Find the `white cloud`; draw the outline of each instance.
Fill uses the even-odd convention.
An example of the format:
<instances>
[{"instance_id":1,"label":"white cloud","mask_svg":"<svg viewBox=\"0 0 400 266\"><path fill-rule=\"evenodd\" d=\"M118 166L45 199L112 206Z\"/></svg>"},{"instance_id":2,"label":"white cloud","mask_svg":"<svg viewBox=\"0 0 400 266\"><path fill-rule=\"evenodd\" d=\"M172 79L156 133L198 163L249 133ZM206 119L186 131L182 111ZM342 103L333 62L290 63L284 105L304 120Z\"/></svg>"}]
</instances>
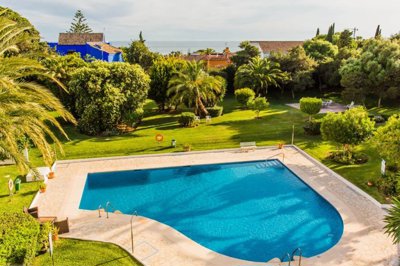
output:
<instances>
[{"instance_id":1,"label":"white cloud","mask_svg":"<svg viewBox=\"0 0 400 266\"><path fill-rule=\"evenodd\" d=\"M400 9L400 0L383 0L378 2L374 0L338 0L332 1L310 0L140 0L115 0L111 1L99 0L30 0L25 1L3 0L3 5L8 6L26 16L39 30L46 40L56 40L59 32L67 31L75 10L82 9L93 29L97 31L105 31L108 40L129 40L137 37L138 32L142 29L147 40L234 40L255 39L296 40L310 38L315 32L316 28L320 27L323 33L331 23L336 22L337 30L355 27L360 28L358 33L366 37L373 35L377 25L381 24L384 36L400 31L397 16Z\"/></svg>"}]
</instances>

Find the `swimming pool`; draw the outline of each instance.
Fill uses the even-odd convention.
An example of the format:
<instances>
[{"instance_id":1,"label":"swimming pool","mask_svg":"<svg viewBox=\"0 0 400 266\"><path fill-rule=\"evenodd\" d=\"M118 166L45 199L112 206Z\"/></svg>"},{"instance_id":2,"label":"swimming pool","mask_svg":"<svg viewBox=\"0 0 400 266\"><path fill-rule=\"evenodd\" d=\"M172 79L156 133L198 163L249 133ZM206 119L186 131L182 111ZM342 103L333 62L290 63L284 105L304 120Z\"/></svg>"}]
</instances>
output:
<instances>
[{"instance_id":1,"label":"swimming pool","mask_svg":"<svg viewBox=\"0 0 400 266\"><path fill-rule=\"evenodd\" d=\"M259 262L265 262L275 257L281 257L299 247L301 248L305 257L311 257L322 253L336 244L341 238L343 231L343 221L334 207L277 160L244 162L155 169L97 173L88 174L80 205L80 209L95 210L100 205L105 206L106 202L110 202L114 208L126 214L131 214L137 211L139 215L154 219L172 227L198 243L212 250L225 255L241 259Z\"/></svg>"}]
</instances>

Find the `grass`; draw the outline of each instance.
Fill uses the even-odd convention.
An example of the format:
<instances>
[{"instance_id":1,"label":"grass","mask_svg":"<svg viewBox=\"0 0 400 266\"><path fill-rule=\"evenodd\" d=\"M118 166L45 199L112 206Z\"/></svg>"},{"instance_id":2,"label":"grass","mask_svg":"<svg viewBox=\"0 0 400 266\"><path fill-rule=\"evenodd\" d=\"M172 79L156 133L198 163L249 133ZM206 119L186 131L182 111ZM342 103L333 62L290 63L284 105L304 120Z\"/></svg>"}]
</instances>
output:
<instances>
[{"instance_id":1,"label":"grass","mask_svg":"<svg viewBox=\"0 0 400 266\"><path fill-rule=\"evenodd\" d=\"M136 260L127 252L114 244L92 241L86 241L70 239L61 239L56 241L54 247L54 265L84 266L91 266L100 265L109 266L116 265L136 266L143 265ZM45 253L35 258L33 266L46 265L52 265L52 262L49 253Z\"/></svg>"},{"instance_id":2,"label":"grass","mask_svg":"<svg viewBox=\"0 0 400 266\"><path fill-rule=\"evenodd\" d=\"M320 136L305 136L302 127L307 117L298 110L284 105L282 101L273 101L267 110L261 113L262 119L257 120L253 111L240 109L233 98L227 97L224 102L224 116L212 119L212 124L205 124L204 120L197 128L181 128L177 122L179 114L160 114L150 110L155 105L150 102L146 107L147 114L139 128L135 131L129 134L118 136L98 136L94 137L81 134L72 126L64 126L71 140L63 142L66 156L59 156L59 159L68 159L102 157L119 156L138 154L182 152L184 144L192 144L192 150L204 150L239 147L239 142L256 141L258 146L275 145L279 142L291 143L292 126L295 125L295 144L326 165L361 188L381 202L385 201L384 196L374 187L367 186L367 181L373 181L380 176L380 159L376 152L366 143L361 145L356 148L369 155L369 160L366 164L349 166L337 164L327 159L329 152L335 148L331 143L321 140ZM8 197L7 180L4 176L10 173L14 178L17 174L15 167L0 167L0 211L20 211L24 205L28 205L38 187L35 183L31 184L23 183L21 192L12 198ZM37 150L33 149L31 153L31 160L37 165L43 164ZM393 114L399 112L399 108L372 109L373 112ZM155 136L158 132L164 135L164 141L159 144L155 141ZM173 138L177 141L177 148L171 148L169 144Z\"/></svg>"}]
</instances>

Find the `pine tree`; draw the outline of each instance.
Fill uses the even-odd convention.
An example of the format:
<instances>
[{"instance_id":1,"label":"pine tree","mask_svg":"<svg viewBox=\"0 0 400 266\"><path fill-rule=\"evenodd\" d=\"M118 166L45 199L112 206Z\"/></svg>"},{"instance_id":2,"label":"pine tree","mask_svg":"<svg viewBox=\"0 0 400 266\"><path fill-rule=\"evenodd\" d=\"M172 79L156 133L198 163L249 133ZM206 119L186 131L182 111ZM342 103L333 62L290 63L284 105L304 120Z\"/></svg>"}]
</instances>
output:
<instances>
[{"instance_id":1,"label":"pine tree","mask_svg":"<svg viewBox=\"0 0 400 266\"><path fill-rule=\"evenodd\" d=\"M139 41L143 43L145 43L145 41L143 37L142 31L140 31L139 36Z\"/></svg>"},{"instance_id":2,"label":"pine tree","mask_svg":"<svg viewBox=\"0 0 400 266\"><path fill-rule=\"evenodd\" d=\"M321 29L317 28L316 35L317 38L320 34L320 30Z\"/></svg>"},{"instance_id":3,"label":"pine tree","mask_svg":"<svg viewBox=\"0 0 400 266\"><path fill-rule=\"evenodd\" d=\"M378 25L375 33L375 39L377 39L381 38L381 30L380 25Z\"/></svg>"},{"instance_id":4,"label":"pine tree","mask_svg":"<svg viewBox=\"0 0 400 266\"><path fill-rule=\"evenodd\" d=\"M70 30L67 32L72 33L91 33L92 31L92 30L86 22L86 19L81 11L82 10L77 10L74 17L73 21L71 24Z\"/></svg>"}]
</instances>

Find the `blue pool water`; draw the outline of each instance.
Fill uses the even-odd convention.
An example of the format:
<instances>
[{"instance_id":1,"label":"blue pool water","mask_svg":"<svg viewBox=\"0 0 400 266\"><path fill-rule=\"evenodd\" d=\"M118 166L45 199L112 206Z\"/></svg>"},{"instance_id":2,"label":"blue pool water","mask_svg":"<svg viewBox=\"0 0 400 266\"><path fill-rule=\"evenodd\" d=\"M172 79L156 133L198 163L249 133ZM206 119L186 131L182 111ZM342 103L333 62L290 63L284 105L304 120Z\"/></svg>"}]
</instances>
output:
<instances>
[{"instance_id":1,"label":"blue pool water","mask_svg":"<svg viewBox=\"0 0 400 266\"><path fill-rule=\"evenodd\" d=\"M103 207L109 201L115 209L127 214L137 211L139 215L151 218L171 226L193 240L210 249L228 256L251 261L264 262L276 257L281 257L299 247L301 248L305 257L315 256L329 249L340 240L343 230L343 222L338 212L324 199L277 160L259 161L144 170L98 173L88 175L80 205L80 209L95 210L101 203Z\"/></svg>"}]
</instances>

